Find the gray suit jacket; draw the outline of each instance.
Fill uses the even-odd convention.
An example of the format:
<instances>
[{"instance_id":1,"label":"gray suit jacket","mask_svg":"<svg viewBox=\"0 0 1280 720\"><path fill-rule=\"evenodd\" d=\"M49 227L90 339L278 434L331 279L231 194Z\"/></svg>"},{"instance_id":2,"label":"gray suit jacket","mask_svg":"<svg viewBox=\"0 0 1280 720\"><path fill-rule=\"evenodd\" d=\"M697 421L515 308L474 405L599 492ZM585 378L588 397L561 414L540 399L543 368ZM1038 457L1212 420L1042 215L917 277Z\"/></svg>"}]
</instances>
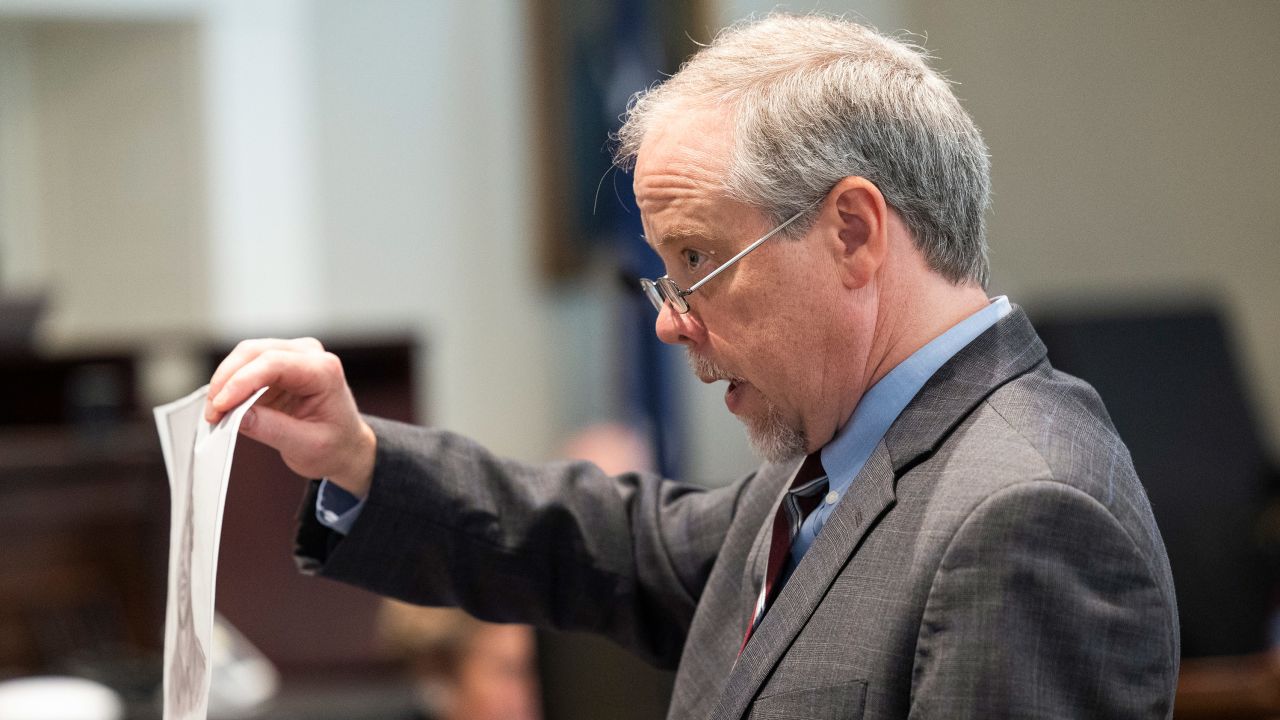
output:
<instances>
[{"instance_id":1,"label":"gray suit jacket","mask_svg":"<svg viewBox=\"0 0 1280 720\"><path fill-rule=\"evenodd\" d=\"M740 657L737 651L765 570L770 519L798 462L764 467L733 485L710 491L639 474L608 477L584 462L532 466L500 459L457 435L373 420L380 444L371 495L351 534L343 539L313 521L309 496L297 547L301 568L416 603L460 605L479 617L602 633L659 664L678 669L670 718L991 718L995 717L1154 718L1170 716L1179 658L1178 626L1170 568L1145 493L1097 395L1085 383L1052 370L1026 316L1016 309L943 366L897 419L778 596Z\"/></svg>"}]
</instances>

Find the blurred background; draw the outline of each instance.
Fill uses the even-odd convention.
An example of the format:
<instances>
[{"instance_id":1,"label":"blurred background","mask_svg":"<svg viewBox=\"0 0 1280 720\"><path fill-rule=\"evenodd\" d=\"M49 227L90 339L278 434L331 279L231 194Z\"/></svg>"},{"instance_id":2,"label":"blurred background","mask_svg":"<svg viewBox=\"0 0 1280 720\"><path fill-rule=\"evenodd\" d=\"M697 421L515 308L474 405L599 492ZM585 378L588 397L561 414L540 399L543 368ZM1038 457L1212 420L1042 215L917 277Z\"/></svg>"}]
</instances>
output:
<instances>
[{"instance_id":1,"label":"blurred background","mask_svg":"<svg viewBox=\"0 0 1280 720\"><path fill-rule=\"evenodd\" d=\"M628 175L610 170L607 138L630 93L659 79L723 25L776 5L748 0L0 0L0 679L54 673L93 678L123 696L128 717L151 717L167 560L168 492L149 408L198 388L227 349L242 337L315 335L342 356L362 410L463 431L505 454L534 461L570 455L643 462L681 479L718 486L756 465L716 386L701 386L652 336L652 311L634 289L634 278L662 274L642 245ZM1145 481L1174 564L1186 657L1180 717L1280 717L1280 677L1272 663L1280 512L1272 508L1280 417L1280 8L1275 0L1192 1L820 0L781 8L851 13L886 32L908 31L931 52L986 136L993 157L992 290L1024 306L1042 331L1055 365L1089 379L1102 393ZM233 711L249 717L400 717L418 702L405 661L379 640L377 599L294 573L289 553L300 484L264 449L246 441L238 452L225 516L218 609L281 672L280 692L267 706ZM540 632L535 657L542 711L550 718L662 716L670 681L594 639ZM602 424L620 432L579 442Z\"/></svg>"}]
</instances>

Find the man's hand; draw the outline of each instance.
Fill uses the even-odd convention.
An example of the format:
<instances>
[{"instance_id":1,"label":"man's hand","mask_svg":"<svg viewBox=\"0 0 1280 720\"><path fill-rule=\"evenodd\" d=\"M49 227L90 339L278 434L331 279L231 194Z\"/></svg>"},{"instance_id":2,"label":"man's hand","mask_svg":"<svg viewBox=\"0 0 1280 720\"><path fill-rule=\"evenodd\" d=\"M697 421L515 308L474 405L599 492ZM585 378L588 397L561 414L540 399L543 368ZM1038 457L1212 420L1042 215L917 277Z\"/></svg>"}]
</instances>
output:
<instances>
[{"instance_id":1,"label":"man's hand","mask_svg":"<svg viewBox=\"0 0 1280 720\"><path fill-rule=\"evenodd\" d=\"M243 418L239 432L279 451L288 468L307 478L327 478L362 499L369 493L375 458L376 436L359 415L339 359L311 337L291 340L265 339L243 341L220 363L211 380L204 418L212 424L263 386L271 387Z\"/></svg>"}]
</instances>

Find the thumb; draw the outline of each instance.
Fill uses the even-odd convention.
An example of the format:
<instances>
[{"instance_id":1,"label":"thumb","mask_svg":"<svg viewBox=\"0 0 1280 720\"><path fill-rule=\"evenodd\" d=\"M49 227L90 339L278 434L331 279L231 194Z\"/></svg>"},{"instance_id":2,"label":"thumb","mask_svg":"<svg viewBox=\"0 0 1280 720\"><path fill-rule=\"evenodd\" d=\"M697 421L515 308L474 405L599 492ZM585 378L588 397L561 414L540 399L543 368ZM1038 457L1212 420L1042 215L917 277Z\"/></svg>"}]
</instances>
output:
<instances>
[{"instance_id":1,"label":"thumb","mask_svg":"<svg viewBox=\"0 0 1280 720\"><path fill-rule=\"evenodd\" d=\"M241 422L240 434L269 446L279 452L286 465L295 472L306 477L320 477L332 474L328 466L334 465L334 459L324 456L324 448L331 444L324 442L326 428L314 422L301 420L283 411L267 406L255 406L247 411Z\"/></svg>"},{"instance_id":2,"label":"thumb","mask_svg":"<svg viewBox=\"0 0 1280 720\"><path fill-rule=\"evenodd\" d=\"M242 418L239 431L243 435L269 446L283 454L298 446L299 440L307 435L309 430L304 423L282 411L266 406L256 406L249 409Z\"/></svg>"}]
</instances>

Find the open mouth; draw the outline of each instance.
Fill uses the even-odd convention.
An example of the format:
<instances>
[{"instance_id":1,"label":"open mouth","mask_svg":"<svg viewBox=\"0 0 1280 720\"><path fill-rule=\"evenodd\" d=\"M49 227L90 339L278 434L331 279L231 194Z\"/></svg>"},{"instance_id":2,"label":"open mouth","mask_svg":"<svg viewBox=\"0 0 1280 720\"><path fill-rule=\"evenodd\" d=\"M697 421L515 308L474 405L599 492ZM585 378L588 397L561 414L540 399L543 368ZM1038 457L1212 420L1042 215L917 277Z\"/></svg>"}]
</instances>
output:
<instances>
[{"instance_id":1,"label":"open mouth","mask_svg":"<svg viewBox=\"0 0 1280 720\"><path fill-rule=\"evenodd\" d=\"M744 390L749 384L743 379L733 376L704 357L690 352L688 358L695 375L704 383L708 384L724 380L729 383L725 392L725 402L731 412L735 412L741 403L741 398Z\"/></svg>"},{"instance_id":2,"label":"open mouth","mask_svg":"<svg viewBox=\"0 0 1280 720\"><path fill-rule=\"evenodd\" d=\"M725 394L725 403L730 412L736 414L742 402L742 395L747 385L744 381L732 379L730 379Z\"/></svg>"}]
</instances>

